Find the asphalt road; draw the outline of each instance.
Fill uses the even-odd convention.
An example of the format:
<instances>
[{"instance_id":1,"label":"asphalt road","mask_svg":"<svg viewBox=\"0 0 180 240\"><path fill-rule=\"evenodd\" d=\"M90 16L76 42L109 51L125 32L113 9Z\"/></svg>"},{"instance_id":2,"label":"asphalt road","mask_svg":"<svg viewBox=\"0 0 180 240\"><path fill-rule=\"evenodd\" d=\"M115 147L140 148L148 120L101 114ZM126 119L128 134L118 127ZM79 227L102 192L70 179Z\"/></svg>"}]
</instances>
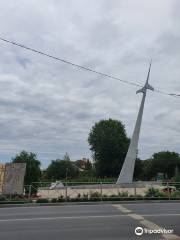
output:
<instances>
[{"instance_id":1,"label":"asphalt road","mask_svg":"<svg viewBox=\"0 0 180 240\"><path fill-rule=\"evenodd\" d=\"M139 239L180 239L180 203L141 203L139 204L118 204L84 205L62 206L26 207L4 208L0 208L0 240L63 240L102 240ZM152 234L143 233L140 237L135 234L135 227L140 227L148 229L164 228L173 230L173 234L150 233Z\"/></svg>"}]
</instances>

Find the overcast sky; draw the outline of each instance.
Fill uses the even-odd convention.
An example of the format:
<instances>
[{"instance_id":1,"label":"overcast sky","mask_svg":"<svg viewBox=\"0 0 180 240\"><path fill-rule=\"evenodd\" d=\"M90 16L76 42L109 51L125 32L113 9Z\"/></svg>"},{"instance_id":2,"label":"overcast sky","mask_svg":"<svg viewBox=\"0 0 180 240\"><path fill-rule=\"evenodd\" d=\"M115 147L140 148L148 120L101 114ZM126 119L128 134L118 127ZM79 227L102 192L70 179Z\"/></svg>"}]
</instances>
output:
<instances>
[{"instance_id":1,"label":"overcast sky","mask_svg":"<svg viewBox=\"0 0 180 240\"><path fill-rule=\"evenodd\" d=\"M4 37L9 39L73 62L135 83L143 84L146 78L150 57L153 61L150 82L155 88L169 92L180 93L180 19L179 14L180 0L153 0L149 1L139 0L54 0L34 0L28 1L0 0L0 36ZM74 161L82 157L91 157L87 140L90 129L96 121L111 118L121 120L125 125L128 137L131 137L141 99L141 94L136 95L137 88L114 80L99 76L93 73L83 71L76 68L4 43L0 41L0 162L11 161L11 157L22 150L36 152L44 168L53 159L62 158L66 151ZM149 158L154 152L165 150L180 152L179 146L180 126L180 99L161 95L148 91L143 119L139 145L139 156L143 159Z\"/></svg>"}]
</instances>

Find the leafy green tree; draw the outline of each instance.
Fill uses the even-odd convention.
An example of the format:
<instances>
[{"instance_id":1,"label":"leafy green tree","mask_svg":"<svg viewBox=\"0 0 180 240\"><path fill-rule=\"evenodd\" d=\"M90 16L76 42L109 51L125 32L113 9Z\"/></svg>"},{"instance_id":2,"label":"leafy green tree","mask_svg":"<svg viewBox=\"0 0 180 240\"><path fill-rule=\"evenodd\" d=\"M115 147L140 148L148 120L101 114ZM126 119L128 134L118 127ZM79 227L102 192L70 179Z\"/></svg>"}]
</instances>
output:
<instances>
[{"instance_id":1,"label":"leafy green tree","mask_svg":"<svg viewBox=\"0 0 180 240\"><path fill-rule=\"evenodd\" d=\"M96 171L96 174L99 176L110 177L114 176L118 176L119 173L121 169L128 149L129 144L129 140L126 134L125 128L124 126L120 121L116 120L108 119L110 120L102 120L96 123L95 124L92 128L89 134L88 141L91 149L93 153L93 158Z\"/></svg>"},{"instance_id":2,"label":"leafy green tree","mask_svg":"<svg viewBox=\"0 0 180 240\"><path fill-rule=\"evenodd\" d=\"M152 175L155 176L160 172L164 174L164 178L168 178L169 179L173 177L175 172L175 168L177 167L180 168L180 157L178 153L166 151L161 151L163 152L154 153L152 159Z\"/></svg>"},{"instance_id":3,"label":"leafy green tree","mask_svg":"<svg viewBox=\"0 0 180 240\"><path fill-rule=\"evenodd\" d=\"M41 175L41 171L40 166L41 164L39 160L37 160L37 157L35 153L23 151L21 153L16 155L12 160L13 163L26 163L26 170L25 179L24 181L25 185L31 185L33 181L34 182L38 182L40 179Z\"/></svg>"},{"instance_id":4,"label":"leafy green tree","mask_svg":"<svg viewBox=\"0 0 180 240\"><path fill-rule=\"evenodd\" d=\"M156 180L158 173L163 173L164 179L169 179L173 177L175 172L175 168L178 167L180 170L180 157L178 153L166 151L161 151L163 152L154 153L152 157L152 158L142 161L142 174L141 179L144 180Z\"/></svg>"},{"instance_id":5,"label":"leafy green tree","mask_svg":"<svg viewBox=\"0 0 180 240\"><path fill-rule=\"evenodd\" d=\"M26 194L32 193L30 194L36 194L38 185L37 182L39 182L41 177L41 171L40 167L41 163L40 162L37 158L36 154L31 152L22 151L21 153L16 155L12 160L13 163L26 163L26 172L24 180L24 185L28 185L32 185L31 190L30 189L28 186L25 187L25 190ZM35 182L37 183L34 183ZM29 192L30 191L32 192Z\"/></svg>"},{"instance_id":6,"label":"leafy green tree","mask_svg":"<svg viewBox=\"0 0 180 240\"><path fill-rule=\"evenodd\" d=\"M152 180L155 175L153 171L152 164L152 159L148 159L146 160L142 160L142 169L141 180L146 180L144 181Z\"/></svg>"},{"instance_id":7,"label":"leafy green tree","mask_svg":"<svg viewBox=\"0 0 180 240\"><path fill-rule=\"evenodd\" d=\"M175 170L175 174L173 178L174 183L175 182L174 186L179 190L180 190L180 173L178 167L176 167Z\"/></svg>"},{"instance_id":8,"label":"leafy green tree","mask_svg":"<svg viewBox=\"0 0 180 240\"><path fill-rule=\"evenodd\" d=\"M68 178L73 178L77 176L78 176L79 172L78 168L71 162L68 154L66 153L63 159L64 160L57 159L52 161L48 167L46 171L47 178L52 180L56 180L65 179L67 175Z\"/></svg>"},{"instance_id":9,"label":"leafy green tree","mask_svg":"<svg viewBox=\"0 0 180 240\"><path fill-rule=\"evenodd\" d=\"M142 176L143 166L143 161L139 159L136 159L134 173L134 177L133 175L134 180L142 180Z\"/></svg>"},{"instance_id":10,"label":"leafy green tree","mask_svg":"<svg viewBox=\"0 0 180 240\"><path fill-rule=\"evenodd\" d=\"M180 173L178 167L176 167L175 170L174 181L180 183ZM179 187L180 189L180 184Z\"/></svg>"}]
</instances>

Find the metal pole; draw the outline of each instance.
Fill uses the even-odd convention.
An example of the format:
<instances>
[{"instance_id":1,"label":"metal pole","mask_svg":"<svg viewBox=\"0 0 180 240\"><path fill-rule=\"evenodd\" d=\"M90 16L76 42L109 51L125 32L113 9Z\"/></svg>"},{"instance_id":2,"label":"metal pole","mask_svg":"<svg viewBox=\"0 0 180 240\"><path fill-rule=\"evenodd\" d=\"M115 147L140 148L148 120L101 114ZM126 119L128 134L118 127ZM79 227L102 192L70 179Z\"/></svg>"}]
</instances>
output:
<instances>
[{"instance_id":1,"label":"metal pole","mask_svg":"<svg viewBox=\"0 0 180 240\"><path fill-rule=\"evenodd\" d=\"M170 201L171 195L169 185L168 181L167 184L167 188L169 199Z\"/></svg>"},{"instance_id":2,"label":"metal pole","mask_svg":"<svg viewBox=\"0 0 180 240\"><path fill-rule=\"evenodd\" d=\"M29 185L28 195L29 199L31 195L31 191L32 185Z\"/></svg>"},{"instance_id":3,"label":"metal pole","mask_svg":"<svg viewBox=\"0 0 180 240\"><path fill-rule=\"evenodd\" d=\"M136 184L134 187L134 192L135 198L137 194L136 189Z\"/></svg>"},{"instance_id":4,"label":"metal pole","mask_svg":"<svg viewBox=\"0 0 180 240\"><path fill-rule=\"evenodd\" d=\"M65 189L65 200L67 203L67 182L68 172L68 168L66 168L66 176Z\"/></svg>"},{"instance_id":5,"label":"metal pole","mask_svg":"<svg viewBox=\"0 0 180 240\"><path fill-rule=\"evenodd\" d=\"M67 182L68 172L68 168L66 168L66 184Z\"/></svg>"},{"instance_id":6,"label":"metal pole","mask_svg":"<svg viewBox=\"0 0 180 240\"><path fill-rule=\"evenodd\" d=\"M151 197L154 197L153 192L153 186L151 182Z\"/></svg>"},{"instance_id":7,"label":"metal pole","mask_svg":"<svg viewBox=\"0 0 180 240\"><path fill-rule=\"evenodd\" d=\"M101 201L103 201L102 194L102 182L100 182L100 193Z\"/></svg>"}]
</instances>

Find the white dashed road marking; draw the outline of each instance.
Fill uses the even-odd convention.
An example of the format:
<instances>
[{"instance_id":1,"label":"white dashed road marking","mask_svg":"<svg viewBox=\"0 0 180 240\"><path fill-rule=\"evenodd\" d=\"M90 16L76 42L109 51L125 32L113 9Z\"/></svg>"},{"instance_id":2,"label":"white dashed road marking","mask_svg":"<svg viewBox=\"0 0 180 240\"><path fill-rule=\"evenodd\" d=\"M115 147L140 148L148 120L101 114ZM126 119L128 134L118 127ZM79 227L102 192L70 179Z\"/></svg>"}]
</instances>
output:
<instances>
[{"instance_id":1,"label":"white dashed road marking","mask_svg":"<svg viewBox=\"0 0 180 240\"><path fill-rule=\"evenodd\" d=\"M112 205L115 207L121 211L121 212L126 213L130 213L132 211L128 209L119 204L117 205Z\"/></svg>"},{"instance_id":2,"label":"white dashed road marking","mask_svg":"<svg viewBox=\"0 0 180 240\"><path fill-rule=\"evenodd\" d=\"M100 218L115 218L128 217L127 215L123 215L117 214L119 215L89 215L83 216L85 215L81 216L64 216L60 217L62 216L56 217L42 217L26 218L22 218L6 219L0 219L0 223L7 222L26 221L33 221L54 220L68 220L79 219Z\"/></svg>"},{"instance_id":3,"label":"white dashed road marking","mask_svg":"<svg viewBox=\"0 0 180 240\"><path fill-rule=\"evenodd\" d=\"M158 230L156 229L162 230L164 229L160 226L148 220L146 220L143 216L153 216L157 216L161 215L161 214L157 215L154 214L150 215L151 214L144 215L142 216L142 215L131 213L129 212L133 212L132 211L119 204L114 204L113 206L120 210L121 212L126 213L130 213L126 215L134 219L139 221L139 223L149 229L154 230ZM174 234L163 234L161 235L165 238L163 239L172 240L180 240L180 237ZM162 214L162 215L167 216L164 214ZM178 215L180 214L175 214Z\"/></svg>"}]
</instances>

